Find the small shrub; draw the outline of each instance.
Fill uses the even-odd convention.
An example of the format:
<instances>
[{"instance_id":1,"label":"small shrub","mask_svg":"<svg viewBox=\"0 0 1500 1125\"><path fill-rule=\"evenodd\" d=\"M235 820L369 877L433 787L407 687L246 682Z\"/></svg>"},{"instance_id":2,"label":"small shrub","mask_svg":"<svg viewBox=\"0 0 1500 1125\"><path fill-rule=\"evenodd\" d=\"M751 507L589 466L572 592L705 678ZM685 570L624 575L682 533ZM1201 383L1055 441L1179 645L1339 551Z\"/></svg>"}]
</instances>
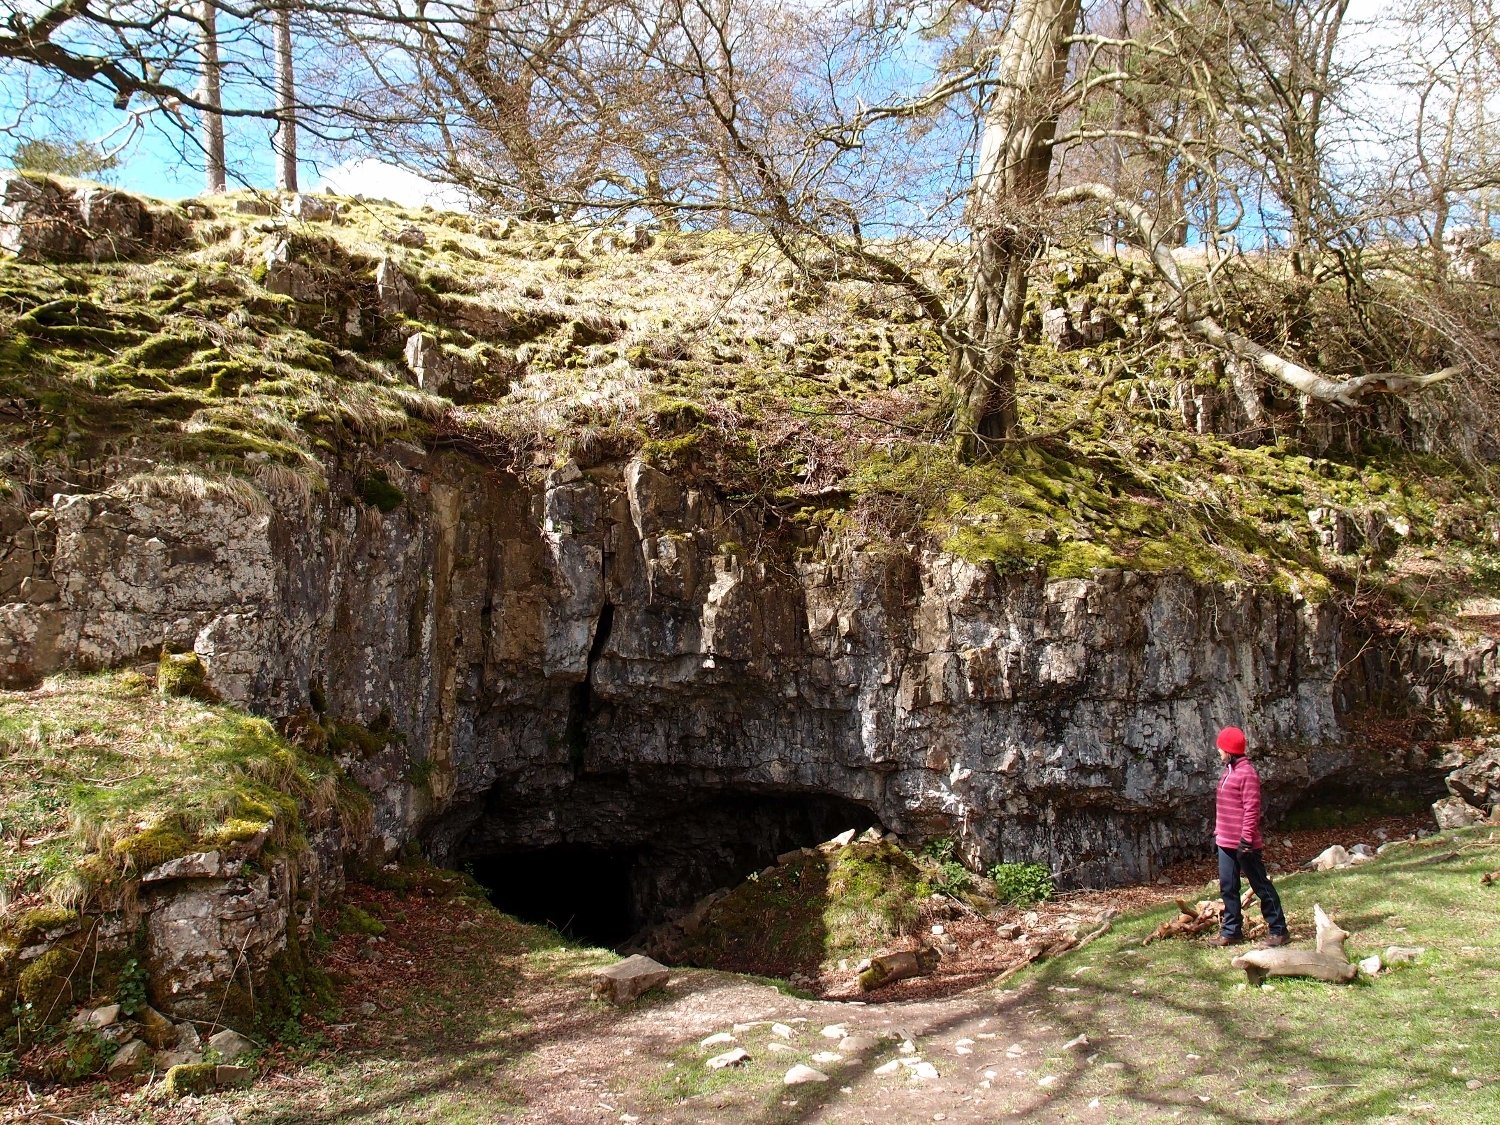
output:
<instances>
[{"instance_id":1,"label":"small shrub","mask_svg":"<svg viewBox=\"0 0 1500 1125\"><path fill-rule=\"evenodd\" d=\"M1026 905L1045 901L1053 895L1054 888L1050 871L1044 864L1013 864L999 864L991 868L989 876L996 886L999 899L1003 903Z\"/></svg>"},{"instance_id":2,"label":"small shrub","mask_svg":"<svg viewBox=\"0 0 1500 1125\"><path fill-rule=\"evenodd\" d=\"M122 1013L127 1016L133 1016L147 1006L147 970L136 958L130 958L122 966L116 991L115 998L120 1005Z\"/></svg>"}]
</instances>

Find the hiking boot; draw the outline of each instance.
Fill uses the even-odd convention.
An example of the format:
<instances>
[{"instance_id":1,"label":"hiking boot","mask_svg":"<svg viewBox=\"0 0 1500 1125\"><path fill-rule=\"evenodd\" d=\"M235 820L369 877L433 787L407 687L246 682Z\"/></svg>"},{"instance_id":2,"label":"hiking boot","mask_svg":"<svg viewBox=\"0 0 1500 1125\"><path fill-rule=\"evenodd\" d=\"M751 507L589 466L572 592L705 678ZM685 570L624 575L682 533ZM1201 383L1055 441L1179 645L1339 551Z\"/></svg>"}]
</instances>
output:
<instances>
[{"instance_id":1,"label":"hiking boot","mask_svg":"<svg viewBox=\"0 0 1500 1125\"><path fill-rule=\"evenodd\" d=\"M1271 948L1283 946L1290 944L1292 940L1289 934L1271 934L1259 944L1264 948Z\"/></svg>"},{"instance_id":2,"label":"hiking boot","mask_svg":"<svg viewBox=\"0 0 1500 1125\"><path fill-rule=\"evenodd\" d=\"M1207 945L1211 947L1220 948L1236 945L1244 943L1246 939L1242 936L1231 936L1219 935L1207 940Z\"/></svg>"}]
</instances>

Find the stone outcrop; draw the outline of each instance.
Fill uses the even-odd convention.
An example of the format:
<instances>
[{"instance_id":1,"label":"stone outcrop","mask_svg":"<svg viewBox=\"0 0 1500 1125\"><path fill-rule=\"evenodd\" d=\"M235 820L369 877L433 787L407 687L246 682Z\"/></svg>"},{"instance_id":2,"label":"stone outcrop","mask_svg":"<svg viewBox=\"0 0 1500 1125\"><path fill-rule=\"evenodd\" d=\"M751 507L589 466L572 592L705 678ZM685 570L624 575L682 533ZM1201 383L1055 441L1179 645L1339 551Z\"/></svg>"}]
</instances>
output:
<instances>
[{"instance_id":1,"label":"stone outcrop","mask_svg":"<svg viewBox=\"0 0 1500 1125\"><path fill-rule=\"evenodd\" d=\"M189 237L192 228L184 218L165 208L153 208L134 195L90 184L72 188L42 176L11 172L0 174L0 247L27 261L79 258L96 261L135 257L145 252L167 250Z\"/></svg>"},{"instance_id":2,"label":"stone outcrop","mask_svg":"<svg viewBox=\"0 0 1500 1125\"><path fill-rule=\"evenodd\" d=\"M296 715L319 683L331 714L369 723L383 714L405 738L370 756L348 755L345 767L376 796L376 831L388 851L417 836L440 862L561 845L629 850L641 925L769 862L778 852L876 822L913 842L951 834L972 867L1000 861L1046 862L1066 885L1153 878L1162 864L1203 846L1217 769L1211 735L1226 722L1247 728L1274 808L1355 761L1335 714L1341 626L1333 609L1268 590L1117 571L1055 581L1033 571L1000 576L990 564L831 537L746 552L766 531L744 514L642 462L557 470L532 484L457 455L391 442L364 462L329 468L326 494L273 496L265 509L208 488L154 496L125 493L63 496L36 512L9 512L0 622L0 670L15 685L67 666L107 666L151 659L164 643L195 649L222 698L274 718ZM183 919L234 914L233 898L281 912L286 891L273 870L251 879L224 874L210 891L175 891ZM362 484L378 472L389 504L361 503ZM213 955L202 951L193 973L218 979ZM238 928L204 940L204 950L243 938ZM22 572L38 595L17 598Z\"/></svg>"}]
</instances>

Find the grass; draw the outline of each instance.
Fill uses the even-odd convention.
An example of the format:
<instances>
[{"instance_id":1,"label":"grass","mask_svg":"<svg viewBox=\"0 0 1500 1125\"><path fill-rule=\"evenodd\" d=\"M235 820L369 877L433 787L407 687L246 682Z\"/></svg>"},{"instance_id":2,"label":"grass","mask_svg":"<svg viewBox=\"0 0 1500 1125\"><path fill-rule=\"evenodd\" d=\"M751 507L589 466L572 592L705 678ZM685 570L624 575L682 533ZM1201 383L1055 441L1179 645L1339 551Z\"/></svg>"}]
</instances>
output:
<instances>
[{"instance_id":1,"label":"grass","mask_svg":"<svg viewBox=\"0 0 1500 1125\"><path fill-rule=\"evenodd\" d=\"M1311 945L1313 903L1321 903L1347 931L1350 956L1359 959L1394 945L1426 947L1422 958L1347 987L1302 980L1274 980L1270 989L1246 989L1242 974L1226 966L1231 955L1196 942L1168 941L1141 948L1140 942L1171 910L1126 918L1096 943L1010 982L1013 987L1032 981L1039 990L1015 1003L1047 1005L1061 1035L1088 1034L1094 1061L1058 1060L1050 1072L1061 1075L1050 1104L1078 1110L1097 1097L1104 1110L1092 1120L1125 1123L1177 1114L1194 1122L1429 1122L1480 1125L1500 1123L1500 1066L1493 1047L1500 1038L1500 886L1481 887L1479 875L1500 866L1500 831L1482 826L1401 847L1374 863L1341 872L1296 875L1277 882L1300 944ZM1105 1061L1123 1063L1123 1070L1104 1069Z\"/></svg>"},{"instance_id":2,"label":"grass","mask_svg":"<svg viewBox=\"0 0 1500 1125\"><path fill-rule=\"evenodd\" d=\"M158 691L138 672L125 671L94 675L58 674L34 690L0 692L0 857L0 894L6 907L3 926L26 928L28 911L80 911L94 904L116 909L130 882L152 866L186 853L246 841L266 832L268 847L298 851L305 848L304 827L320 818L343 815L354 828L368 807L331 761L307 754L278 735L269 723L226 707Z\"/></svg>"}]
</instances>

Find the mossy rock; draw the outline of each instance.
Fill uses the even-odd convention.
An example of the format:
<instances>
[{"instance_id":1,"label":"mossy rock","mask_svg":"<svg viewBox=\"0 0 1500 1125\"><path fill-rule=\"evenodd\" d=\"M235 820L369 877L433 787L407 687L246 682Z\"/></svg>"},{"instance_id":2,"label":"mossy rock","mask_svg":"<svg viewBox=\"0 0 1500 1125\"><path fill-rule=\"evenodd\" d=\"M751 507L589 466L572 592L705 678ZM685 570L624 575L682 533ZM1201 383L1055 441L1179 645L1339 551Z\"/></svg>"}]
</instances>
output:
<instances>
[{"instance_id":1,"label":"mossy rock","mask_svg":"<svg viewBox=\"0 0 1500 1125\"><path fill-rule=\"evenodd\" d=\"M340 913L336 927L341 933L377 936L384 934L387 926L360 908L352 904L345 904Z\"/></svg>"},{"instance_id":2,"label":"mossy rock","mask_svg":"<svg viewBox=\"0 0 1500 1125\"><path fill-rule=\"evenodd\" d=\"M20 971L17 978L17 995L22 1002L32 1005L33 1011L45 1019L50 1012L54 1017L67 1008L61 999L64 993L71 994L70 976L79 959L77 952L66 948L57 947L47 951Z\"/></svg>"},{"instance_id":3,"label":"mossy rock","mask_svg":"<svg viewBox=\"0 0 1500 1125\"><path fill-rule=\"evenodd\" d=\"M14 937L20 945L34 944L45 934L67 928L76 929L81 920L78 912L64 907L48 904L31 909L20 915L15 922L4 927L5 932Z\"/></svg>"},{"instance_id":4,"label":"mossy rock","mask_svg":"<svg viewBox=\"0 0 1500 1125\"><path fill-rule=\"evenodd\" d=\"M385 470L376 470L359 482L360 495L364 502L376 508L385 515L399 507L406 499L404 492L398 487L391 483Z\"/></svg>"},{"instance_id":5,"label":"mossy rock","mask_svg":"<svg viewBox=\"0 0 1500 1125\"><path fill-rule=\"evenodd\" d=\"M176 654L163 651L158 663L157 688L163 694L194 698L206 701L213 701L213 694L207 683L207 671L201 660L195 652Z\"/></svg>"},{"instance_id":6,"label":"mossy rock","mask_svg":"<svg viewBox=\"0 0 1500 1125\"><path fill-rule=\"evenodd\" d=\"M191 1095L199 1096L212 1092L216 1087L216 1064L209 1062L192 1064L179 1064L169 1069L164 1080L163 1091L168 1097L179 1098Z\"/></svg>"}]
</instances>

